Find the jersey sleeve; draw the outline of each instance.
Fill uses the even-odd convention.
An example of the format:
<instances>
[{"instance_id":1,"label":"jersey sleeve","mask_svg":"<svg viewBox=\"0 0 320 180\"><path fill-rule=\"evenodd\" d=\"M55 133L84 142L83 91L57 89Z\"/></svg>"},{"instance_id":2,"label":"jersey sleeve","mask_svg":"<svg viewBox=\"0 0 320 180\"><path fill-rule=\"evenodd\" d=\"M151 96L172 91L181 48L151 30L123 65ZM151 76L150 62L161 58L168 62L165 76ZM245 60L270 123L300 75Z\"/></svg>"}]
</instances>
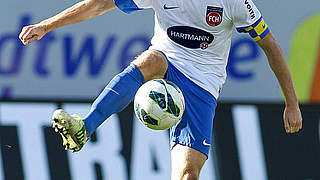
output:
<instances>
[{"instance_id":1,"label":"jersey sleeve","mask_svg":"<svg viewBox=\"0 0 320 180\"><path fill-rule=\"evenodd\" d=\"M250 36L256 41L258 41L264 38L270 31L269 27L268 26L265 22L260 12L251 0L235 0L235 2L233 8L233 22L238 32L243 33L249 33Z\"/></svg>"},{"instance_id":2,"label":"jersey sleeve","mask_svg":"<svg viewBox=\"0 0 320 180\"><path fill-rule=\"evenodd\" d=\"M149 8L153 7L152 6L152 0L114 0L115 3L118 8L122 11L129 14L133 13L133 12Z\"/></svg>"}]
</instances>

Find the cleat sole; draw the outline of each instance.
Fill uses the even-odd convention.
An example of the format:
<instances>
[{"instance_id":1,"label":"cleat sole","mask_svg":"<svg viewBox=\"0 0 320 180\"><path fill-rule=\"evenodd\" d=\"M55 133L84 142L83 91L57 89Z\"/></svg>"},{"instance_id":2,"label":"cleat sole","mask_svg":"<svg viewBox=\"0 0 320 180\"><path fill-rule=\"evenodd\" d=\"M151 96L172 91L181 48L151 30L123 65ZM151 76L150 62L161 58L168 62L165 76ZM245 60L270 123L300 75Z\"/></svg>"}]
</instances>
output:
<instances>
[{"instance_id":1,"label":"cleat sole","mask_svg":"<svg viewBox=\"0 0 320 180\"><path fill-rule=\"evenodd\" d=\"M80 151L84 144L80 144L83 140L81 142L77 142L80 140L76 138L76 136L78 132L72 132L70 126L74 126L69 122L70 115L69 115L65 112L62 110L56 110L54 114L51 122L54 129L56 133L59 133L63 140L63 143L64 149L68 150L69 149L75 152Z\"/></svg>"}]
</instances>

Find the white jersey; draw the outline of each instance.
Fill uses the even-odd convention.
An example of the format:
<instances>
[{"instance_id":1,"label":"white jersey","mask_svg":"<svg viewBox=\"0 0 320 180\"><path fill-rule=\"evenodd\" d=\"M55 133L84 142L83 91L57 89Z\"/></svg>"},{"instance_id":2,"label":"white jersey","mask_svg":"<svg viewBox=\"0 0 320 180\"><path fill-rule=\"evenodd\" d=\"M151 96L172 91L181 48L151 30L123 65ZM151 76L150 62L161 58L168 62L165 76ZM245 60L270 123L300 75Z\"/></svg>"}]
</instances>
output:
<instances>
[{"instance_id":1,"label":"white jersey","mask_svg":"<svg viewBox=\"0 0 320 180\"><path fill-rule=\"evenodd\" d=\"M173 65L194 82L201 87L208 91L217 99L221 88L226 79L226 68L231 42L231 38L233 26L235 26L239 32L248 32L256 42L268 34L269 29L263 20L259 11L251 0L114 0L117 6L124 12L129 13L146 8L153 8L155 12L155 23L154 36L151 42L152 46L149 48L162 51L168 58Z\"/></svg>"}]
</instances>

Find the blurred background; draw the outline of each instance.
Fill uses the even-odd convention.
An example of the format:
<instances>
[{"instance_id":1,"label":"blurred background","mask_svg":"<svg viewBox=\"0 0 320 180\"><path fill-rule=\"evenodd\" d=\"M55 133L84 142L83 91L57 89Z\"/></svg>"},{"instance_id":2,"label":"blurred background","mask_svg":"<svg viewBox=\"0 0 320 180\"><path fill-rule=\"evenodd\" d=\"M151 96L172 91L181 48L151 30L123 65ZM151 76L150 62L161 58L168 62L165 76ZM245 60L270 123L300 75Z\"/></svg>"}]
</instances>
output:
<instances>
[{"instance_id":1,"label":"blurred background","mask_svg":"<svg viewBox=\"0 0 320 180\"><path fill-rule=\"evenodd\" d=\"M153 10L145 10L129 16L117 10L112 10L106 14L88 21L54 30L45 36L41 41L25 46L20 43L18 36L23 26L36 23L55 14L78 2L76 1L40 1L32 0L26 1L12 0L3 2L0 7L0 180L150 180L163 180L170 179L170 160L167 131L152 131L142 126L134 116L132 104L123 111L110 117L108 121L102 125L82 151L74 154L63 150L60 137L54 134L50 124L51 113L57 108L63 107L69 112L84 115L88 112L91 103L112 77L118 73L141 52L148 48L153 32ZM214 122L213 147L208 160L201 174L201 180L316 180L320 179L320 133L319 129L320 111L320 1L316 0L269 1L254 0L285 53L292 73L304 120L303 130L298 133L289 135L285 133L282 122L283 98L275 77L269 67L265 55L255 42L248 35L234 32L227 70L228 77L220 98Z\"/></svg>"}]
</instances>

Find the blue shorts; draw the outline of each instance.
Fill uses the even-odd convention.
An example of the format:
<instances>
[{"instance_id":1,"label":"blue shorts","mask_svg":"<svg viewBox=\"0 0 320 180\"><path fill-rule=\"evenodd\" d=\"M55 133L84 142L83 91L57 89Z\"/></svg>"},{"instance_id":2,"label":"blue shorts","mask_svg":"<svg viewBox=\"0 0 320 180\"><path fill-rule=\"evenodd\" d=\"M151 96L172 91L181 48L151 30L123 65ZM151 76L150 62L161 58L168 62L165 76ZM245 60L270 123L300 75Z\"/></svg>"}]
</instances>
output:
<instances>
[{"instance_id":1,"label":"blue shorts","mask_svg":"<svg viewBox=\"0 0 320 180\"><path fill-rule=\"evenodd\" d=\"M170 130L170 143L171 149L178 143L188 146L201 152L208 156L211 145L212 130L213 126L213 121L217 104L215 97L213 95L196 84L188 78L170 63L168 59L168 70L166 75L166 79L176 84L180 88L184 95L185 101L185 111L180 121L174 126Z\"/></svg>"}]
</instances>

